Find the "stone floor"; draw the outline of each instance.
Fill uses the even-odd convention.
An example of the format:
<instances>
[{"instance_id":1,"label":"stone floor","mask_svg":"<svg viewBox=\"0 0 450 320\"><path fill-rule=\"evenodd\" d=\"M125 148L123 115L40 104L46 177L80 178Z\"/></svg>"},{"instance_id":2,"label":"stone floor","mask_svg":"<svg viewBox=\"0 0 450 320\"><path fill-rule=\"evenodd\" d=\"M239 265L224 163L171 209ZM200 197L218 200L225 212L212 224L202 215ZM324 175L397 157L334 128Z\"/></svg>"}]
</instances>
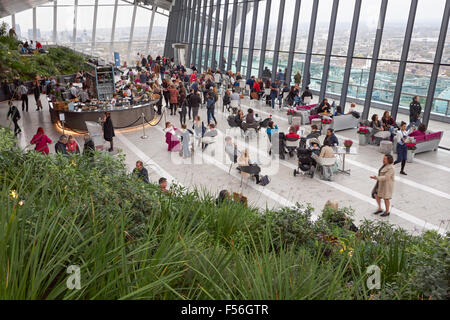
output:
<instances>
[{"instance_id":1,"label":"stone floor","mask_svg":"<svg viewBox=\"0 0 450 320\"><path fill-rule=\"evenodd\" d=\"M221 112L221 106L217 106L216 111L220 136L231 135L237 140L240 149L249 148L251 159L261 165L263 174L268 174L272 182L266 187L257 186L254 181L243 181L234 168L230 170L230 164L223 152L223 145L220 141L206 153L194 152L192 159L183 159L176 153L168 153L163 132L164 119L157 127L146 127L147 139L141 139L142 128L120 131L116 130L115 147L126 153L126 163L131 171L137 159L143 160L150 173L150 179L155 182L162 176L189 188L194 188L216 194L223 189L244 193L248 198L251 205L261 208L274 208L293 205L297 203L311 203L318 215L328 200L338 201L341 206L351 206L355 211L355 220L358 222L364 219L377 220L382 218L372 215L376 208L375 202L370 196L374 183L370 176L375 175L381 165L382 155L375 146L358 146L358 155L347 157L346 166L352 171L350 176L340 174L336 175L333 183L301 176L295 178L292 173L297 166L297 159L273 160L267 153L267 138L265 132L252 138L247 145L239 132L229 130L226 120L227 114ZM450 230L450 151L440 150L416 155L416 161L406 166L408 177L396 177L392 214L388 219L390 223L400 226L412 232L420 232L427 229L433 229L445 232ZM30 112L23 114L21 124L23 132L18 138L22 147L32 148L28 144L39 125L44 128L51 139L56 142L61 132L51 123L47 105L44 104L44 111L36 112L33 99L30 95ZM286 131L289 125L284 111L274 111L262 103L245 100L242 104L244 109L251 107L263 118L271 115L282 131ZM356 129L338 132L338 138L357 140ZM7 106L3 102L0 106L0 125L7 126L6 118ZM449 126L445 124L433 123L430 128L436 127L446 131L443 137L450 138ZM167 114L167 119L179 127L179 118ZM202 120L206 120L206 110L202 109L200 113ZM78 142L82 145L82 136L74 135ZM55 149L51 145L51 153ZM371 114L379 111L374 109Z\"/></svg>"}]
</instances>

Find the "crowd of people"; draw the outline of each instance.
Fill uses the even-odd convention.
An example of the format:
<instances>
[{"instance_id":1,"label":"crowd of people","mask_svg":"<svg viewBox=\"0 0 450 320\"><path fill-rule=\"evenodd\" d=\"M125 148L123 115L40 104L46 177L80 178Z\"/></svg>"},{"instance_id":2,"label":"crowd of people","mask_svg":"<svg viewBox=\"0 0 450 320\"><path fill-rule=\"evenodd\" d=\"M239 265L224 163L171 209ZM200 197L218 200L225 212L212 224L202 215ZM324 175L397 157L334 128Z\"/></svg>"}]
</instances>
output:
<instances>
[{"instance_id":1,"label":"crowd of people","mask_svg":"<svg viewBox=\"0 0 450 320\"><path fill-rule=\"evenodd\" d=\"M266 67L260 78L252 77L246 79L238 72L215 70L209 69L200 73L194 64L188 68L179 63L175 65L174 60L159 56L155 58L138 54L135 68L130 68L124 63L122 70L126 71L126 77L122 77L121 88L114 94L113 101L119 94L133 100L142 99L142 93L157 100L157 112L161 115L164 106L172 116L179 116L179 129L169 120L165 125L165 137L169 152L179 152L181 157L188 158L192 156L193 147L196 141L203 152L214 142L218 135L215 113L220 96L222 100L222 112L229 111L228 121L229 126L241 129L243 133L253 130L257 132L264 128L272 147L270 153L277 153L282 160L288 153L292 158L301 146L309 152L307 160L313 172L319 167L323 179L333 182L333 172L336 165L332 160L336 158L334 147L339 146L339 141L332 128L323 132L313 123L305 136L305 129L300 126L290 126L287 132L282 133L272 117L262 119L252 108L244 109L240 104L246 93L252 100L264 100L273 109L284 106L290 108L311 103L314 93L307 87L301 91L301 73L296 72L292 87L280 69L272 81L271 71ZM373 131L372 139L376 139L376 133L385 132L393 142L396 137L398 157L395 162L390 154L385 157L379 175L372 178L378 181L372 194L379 204L384 198L386 207L385 216L389 215L389 201L392 196L392 169L395 164L401 163L401 174L406 175L405 169L407 149L406 145L411 137L426 133L426 127L420 124L421 106L417 96L410 105L410 124L396 122L387 110L380 118L376 113L367 124ZM248 149L238 150L237 145L230 137L225 137L225 152L236 166L243 177L255 177L256 183L261 184L261 168L249 158ZM318 104L314 111L322 117L332 118L351 114L356 118L361 117L353 103L346 111L340 106L332 105L325 99ZM32 91L35 97L38 110L42 108L39 98L41 92L48 93L59 86L55 78L42 78L34 80ZM55 145L55 152L65 154L80 153L80 149L73 138L63 135ZM75 78L75 82L83 84L81 88L69 82L68 87L72 97L86 102L89 98L84 87L85 77L81 71ZM36 151L48 154L51 141L40 128L30 143L36 144ZM105 140L110 142L109 152L113 150L114 127L109 114L105 113L103 124ZM22 100L22 111L28 111L28 88L17 79L13 85L18 89L12 95L16 94ZM11 104L8 114L15 126L14 133L21 133L18 123L20 116L18 108ZM148 182L148 173L141 160L137 162L135 172L144 182ZM86 134L83 154L91 154L95 147L90 137ZM202 121L198 111L206 106L206 122ZM299 172L304 167L299 155ZM325 135L323 143L318 142L321 135ZM160 181L160 185L164 186L166 181ZM290 147L296 144L300 147Z\"/></svg>"}]
</instances>

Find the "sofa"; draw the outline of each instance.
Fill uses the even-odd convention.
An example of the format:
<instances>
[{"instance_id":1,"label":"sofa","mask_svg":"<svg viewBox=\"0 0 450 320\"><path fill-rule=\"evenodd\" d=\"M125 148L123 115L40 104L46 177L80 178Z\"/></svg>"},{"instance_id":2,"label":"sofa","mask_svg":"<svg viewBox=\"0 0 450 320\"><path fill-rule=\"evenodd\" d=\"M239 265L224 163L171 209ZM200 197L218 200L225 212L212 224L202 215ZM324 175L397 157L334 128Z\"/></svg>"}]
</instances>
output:
<instances>
[{"instance_id":1,"label":"sofa","mask_svg":"<svg viewBox=\"0 0 450 320\"><path fill-rule=\"evenodd\" d=\"M355 118L353 115L349 114L350 115L345 115L337 116L333 117L332 128L333 128L335 132L350 129L356 128L358 125L360 121L360 119Z\"/></svg>"},{"instance_id":2,"label":"sofa","mask_svg":"<svg viewBox=\"0 0 450 320\"><path fill-rule=\"evenodd\" d=\"M412 140L416 142L416 147L415 154L416 154L433 151L437 151L438 148L441 140L443 136L443 132L439 132L428 132L423 136L419 136L411 137ZM397 137L394 137L393 142L394 151L396 154L396 150L398 141L397 142Z\"/></svg>"}]
</instances>

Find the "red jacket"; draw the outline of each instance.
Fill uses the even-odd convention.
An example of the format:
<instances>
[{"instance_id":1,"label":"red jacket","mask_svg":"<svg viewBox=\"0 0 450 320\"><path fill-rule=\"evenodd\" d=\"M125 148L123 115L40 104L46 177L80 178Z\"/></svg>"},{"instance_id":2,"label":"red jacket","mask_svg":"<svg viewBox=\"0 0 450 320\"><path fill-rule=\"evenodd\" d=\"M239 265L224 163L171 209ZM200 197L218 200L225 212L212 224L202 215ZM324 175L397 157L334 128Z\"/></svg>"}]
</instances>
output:
<instances>
[{"instance_id":1,"label":"red jacket","mask_svg":"<svg viewBox=\"0 0 450 320\"><path fill-rule=\"evenodd\" d=\"M41 135L42 134L35 134L30 143L32 144L36 144L35 150L45 155L47 155L49 154L49 150L48 145L52 143L52 140L48 138L45 134Z\"/></svg>"},{"instance_id":2,"label":"red jacket","mask_svg":"<svg viewBox=\"0 0 450 320\"><path fill-rule=\"evenodd\" d=\"M261 89L259 83L255 81L253 87L253 89L257 92L259 92Z\"/></svg>"},{"instance_id":3,"label":"red jacket","mask_svg":"<svg viewBox=\"0 0 450 320\"><path fill-rule=\"evenodd\" d=\"M196 74L194 73L192 73L190 77L190 83L192 84L197 78Z\"/></svg>"}]
</instances>

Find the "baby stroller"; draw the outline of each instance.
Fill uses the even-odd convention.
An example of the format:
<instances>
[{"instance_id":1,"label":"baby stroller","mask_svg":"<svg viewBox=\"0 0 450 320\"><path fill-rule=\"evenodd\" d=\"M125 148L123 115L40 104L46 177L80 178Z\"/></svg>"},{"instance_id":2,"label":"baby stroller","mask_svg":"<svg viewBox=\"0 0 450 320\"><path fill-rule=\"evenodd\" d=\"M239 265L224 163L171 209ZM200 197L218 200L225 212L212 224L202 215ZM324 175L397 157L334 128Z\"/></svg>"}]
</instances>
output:
<instances>
[{"instance_id":1,"label":"baby stroller","mask_svg":"<svg viewBox=\"0 0 450 320\"><path fill-rule=\"evenodd\" d=\"M309 175L313 180L317 166L317 162L313 159L312 155L313 153L320 154L320 150L313 150L307 147L307 143L305 138L302 138L300 142L300 146L297 150L298 164L298 170L294 170L294 178L301 173L305 175Z\"/></svg>"}]
</instances>

